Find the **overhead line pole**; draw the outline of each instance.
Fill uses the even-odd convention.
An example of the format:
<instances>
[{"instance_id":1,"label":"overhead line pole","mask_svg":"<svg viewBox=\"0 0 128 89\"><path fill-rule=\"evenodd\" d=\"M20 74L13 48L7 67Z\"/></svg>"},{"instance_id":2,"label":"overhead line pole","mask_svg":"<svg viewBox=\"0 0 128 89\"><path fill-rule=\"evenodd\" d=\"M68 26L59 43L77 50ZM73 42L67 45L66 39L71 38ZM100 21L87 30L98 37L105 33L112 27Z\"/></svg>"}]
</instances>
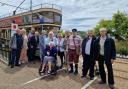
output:
<instances>
[{"instance_id":1,"label":"overhead line pole","mask_svg":"<svg viewBox=\"0 0 128 89\"><path fill-rule=\"evenodd\" d=\"M13 15L15 15L18 8L20 8L20 7L24 2L26 0L23 0L19 5L19 7L18 5L14 11L13 10Z\"/></svg>"},{"instance_id":2,"label":"overhead line pole","mask_svg":"<svg viewBox=\"0 0 128 89\"><path fill-rule=\"evenodd\" d=\"M33 22L33 14L32 7L33 3L32 0L30 0L30 6L31 18L31 25Z\"/></svg>"},{"instance_id":3,"label":"overhead line pole","mask_svg":"<svg viewBox=\"0 0 128 89\"><path fill-rule=\"evenodd\" d=\"M1 4L13 7L17 7L17 6L6 3L0 1ZM29 10L24 8L19 7L19 8L25 10Z\"/></svg>"}]
</instances>

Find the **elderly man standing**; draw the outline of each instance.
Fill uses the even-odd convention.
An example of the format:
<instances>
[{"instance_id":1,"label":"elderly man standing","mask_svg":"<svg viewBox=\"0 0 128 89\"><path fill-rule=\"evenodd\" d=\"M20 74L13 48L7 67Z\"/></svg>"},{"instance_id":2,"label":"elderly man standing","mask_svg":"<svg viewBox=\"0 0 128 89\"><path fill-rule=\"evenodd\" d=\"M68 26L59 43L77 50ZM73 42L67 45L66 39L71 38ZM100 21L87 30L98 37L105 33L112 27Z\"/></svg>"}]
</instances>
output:
<instances>
[{"instance_id":1,"label":"elderly man standing","mask_svg":"<svg viewBox=\"0 0 128 89\"><path fill-rule=\"evenodd\" d=\"M19 64L19 60L21 52L21 51L23 44L23 38L21 34L21 31L20 30L16 30L16 32L12 37L10 41L11 55L11 64L10 62L11 68L14 68L14 64L16 66L21 66Z\"/></svg>"},{"instance_id":2,"label":"elderly man standing","mask_svg":"<svg viewBox=\"0 0 128 89\"><path fill-rule=\"evenodd\" d=\"M42 62L44 55L44 49L46 48L46 44L47 32L44 30L42 30L42 32L40 36L39 37L39 44L40 54L40 58Z\"/></svg>"},{"instance_id":3,"label":"elderly man standing","mask_svg":"<svg viewBox=\"0 0 128 89\"><path fill-rule=\"evenodd\" d=\"M81 75L82 78L86 77L86 76L88 72L89 69L90 74L89 72L90 80L93 80L94 78L94 67L95 63L94 56L94 47L95 37L93 31L94 30L89 30L88 32L88 36L83 40L82 45L82 49L83 63L82 76Z\"/></svg>"},{"instance_id":4,"label":"elderly man standing","mask_svg":"<svg viewBox=\"0 0 128 89\"><path fill-rule=\"evenodd\" d=\"M29 38L28 45L29 52L28 53L28 58L29 60L27 61L35 63L34 61L36 58L36 56L35 56L37 48L39 44L39 32L35 32L35 34L33 36Z\"/></svg>"},{"instance_id":5,"label":"elderly man standing","mask_svg":"<svg viewBox=\"0 0 128 89\"><path fill-rule=\"evenodd\" d=\"M35 31L35 30L32 26L31 29L31 30L29 34L28 35L28 39L30 39L33 35L34 37Z\"/></svg>"},{"instance_id":6,"label":"elderly man standing","mask_svg":"<svg viewBox=\"0 0 128 89\"><path fill-rule=\"evenodd\" d=\"M101 28L100 31L100 35L97 39L95 43L95 49L96 47L95 52L95 58L97 58L99 66L99 69L101 80L99 83L100 84L105 84L106 82L106 75L104 65L105 62L107 68L108 74L108 83L110 88L113 89L114 89L114 81L113 70L112 65L113 63L116 58L116 54L115 43L113 39L107 36L107 29L105 28Z\"/></svg>"},{"instance_id":7,"label":"elderly man standing","mask_svg":"<svg viewBox=\"0 0 128 89\"><path fill-rule=\"evenodd\" d=\"M77 36L77 29L72 29L73 34L70 36L67 42L68 47L69 49L68 48L69 56L69 61L70 69L69 73L73 73L73 71L76 76L78 73L78 66L79 58L81 47L81 38L78 34ZM73 62L75 65L75 72L73 69Z\"/></svg>"}]
</instances>

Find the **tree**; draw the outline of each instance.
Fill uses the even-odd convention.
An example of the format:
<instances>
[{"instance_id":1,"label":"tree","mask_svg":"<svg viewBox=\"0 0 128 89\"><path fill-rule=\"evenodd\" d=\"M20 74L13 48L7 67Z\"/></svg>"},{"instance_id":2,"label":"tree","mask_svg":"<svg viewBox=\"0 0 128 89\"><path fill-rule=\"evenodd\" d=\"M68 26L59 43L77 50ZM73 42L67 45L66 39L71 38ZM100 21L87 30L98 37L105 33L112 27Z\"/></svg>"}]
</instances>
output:
<instances>
[{"instance_id":1,"label":"tree","mask_svg":"<svg viewBox=\"0 0 128 89\"><path fill-rule=\"evenodd\" d=\"M112 33L113 28L114 30L114 24L112 20L104 20L104 19L100 21L98 25L96 25L95 30L95 34L98 35L99 33L99 29L103 27L107 28L109 33L113 34Z\"/></svg>"},{"instance_id":2,"label":"tree","mask_svg":"<svg viewBox=\"0 0 128 89\"><path fill-rule=\"evenodd\" d=\"M127 39L128 37L128 15L127 15L124 13L118 11L118 12L114 14L111 20L102 20L96 25L95 29L95 33L96 35L99 34L99 29L103 27L107 28L109 33L114 36L116 36L114 37L120 40L123 39Z\"/></svg>"},{"instance_id":3,"label":"tree","mask_svg":"<svg viewBox=\"0 0 128 89\"><path fill-rule=\"evenodd\" d=\"M88 34L84 31L78 31L78 33L81 37L82 38L84 39L87 35Z\"/></svg>"},{"instance_id":4,"label":"tree","mask_svg":"<svg viewBox=\"0 0 128 89\"><path fill-rule=\"evenodd\" d=\"M124 13L118 11L116 14L114 14L112 19L114 23L115 33L116 38L124 37L127 38L128 36L128 16Z\"/></svg>"}]
</instances>

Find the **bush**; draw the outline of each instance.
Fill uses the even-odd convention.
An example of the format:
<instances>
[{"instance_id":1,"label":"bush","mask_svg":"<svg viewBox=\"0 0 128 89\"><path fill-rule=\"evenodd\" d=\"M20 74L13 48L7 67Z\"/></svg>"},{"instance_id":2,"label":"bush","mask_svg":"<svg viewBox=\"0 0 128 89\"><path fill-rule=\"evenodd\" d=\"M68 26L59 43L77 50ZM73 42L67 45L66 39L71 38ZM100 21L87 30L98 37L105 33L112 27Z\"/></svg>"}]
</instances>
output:
<instances>
[{"instance_id":1,"label":"bush","mask_svg":"<svg viewBox=\"0 0 128 89\"><path fill-rule=\"evenodd\" d=\"M118 54L126 56L128 55L128 42L126 41L118 41L116 42L116 46L117 54Z\"/></svg>"}]
</instances>

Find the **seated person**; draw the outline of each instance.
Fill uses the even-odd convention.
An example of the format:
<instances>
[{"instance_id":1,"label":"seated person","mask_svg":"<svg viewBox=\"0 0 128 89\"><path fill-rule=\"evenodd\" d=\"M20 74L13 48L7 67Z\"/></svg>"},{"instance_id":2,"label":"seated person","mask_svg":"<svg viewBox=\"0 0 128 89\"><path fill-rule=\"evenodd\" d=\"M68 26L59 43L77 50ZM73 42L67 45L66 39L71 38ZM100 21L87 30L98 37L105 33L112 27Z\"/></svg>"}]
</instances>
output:
<instances>
[{"instance_id":1,"label":"seated person","mask_svg":"<svg viewBox=\"0 0 128 89\"><path fill-rule=\"evenodd\" d=\"M51 73L51 67L52 63L55 59L55 56L57 52L57 50L55 46L54 42L50 42L49 45L48 44L44 50L44 58L43 59L42 70L39 72L44 73L45 72L44 69L47 63L48 65L48 74Z\"/></svg>"}]
</instances>

